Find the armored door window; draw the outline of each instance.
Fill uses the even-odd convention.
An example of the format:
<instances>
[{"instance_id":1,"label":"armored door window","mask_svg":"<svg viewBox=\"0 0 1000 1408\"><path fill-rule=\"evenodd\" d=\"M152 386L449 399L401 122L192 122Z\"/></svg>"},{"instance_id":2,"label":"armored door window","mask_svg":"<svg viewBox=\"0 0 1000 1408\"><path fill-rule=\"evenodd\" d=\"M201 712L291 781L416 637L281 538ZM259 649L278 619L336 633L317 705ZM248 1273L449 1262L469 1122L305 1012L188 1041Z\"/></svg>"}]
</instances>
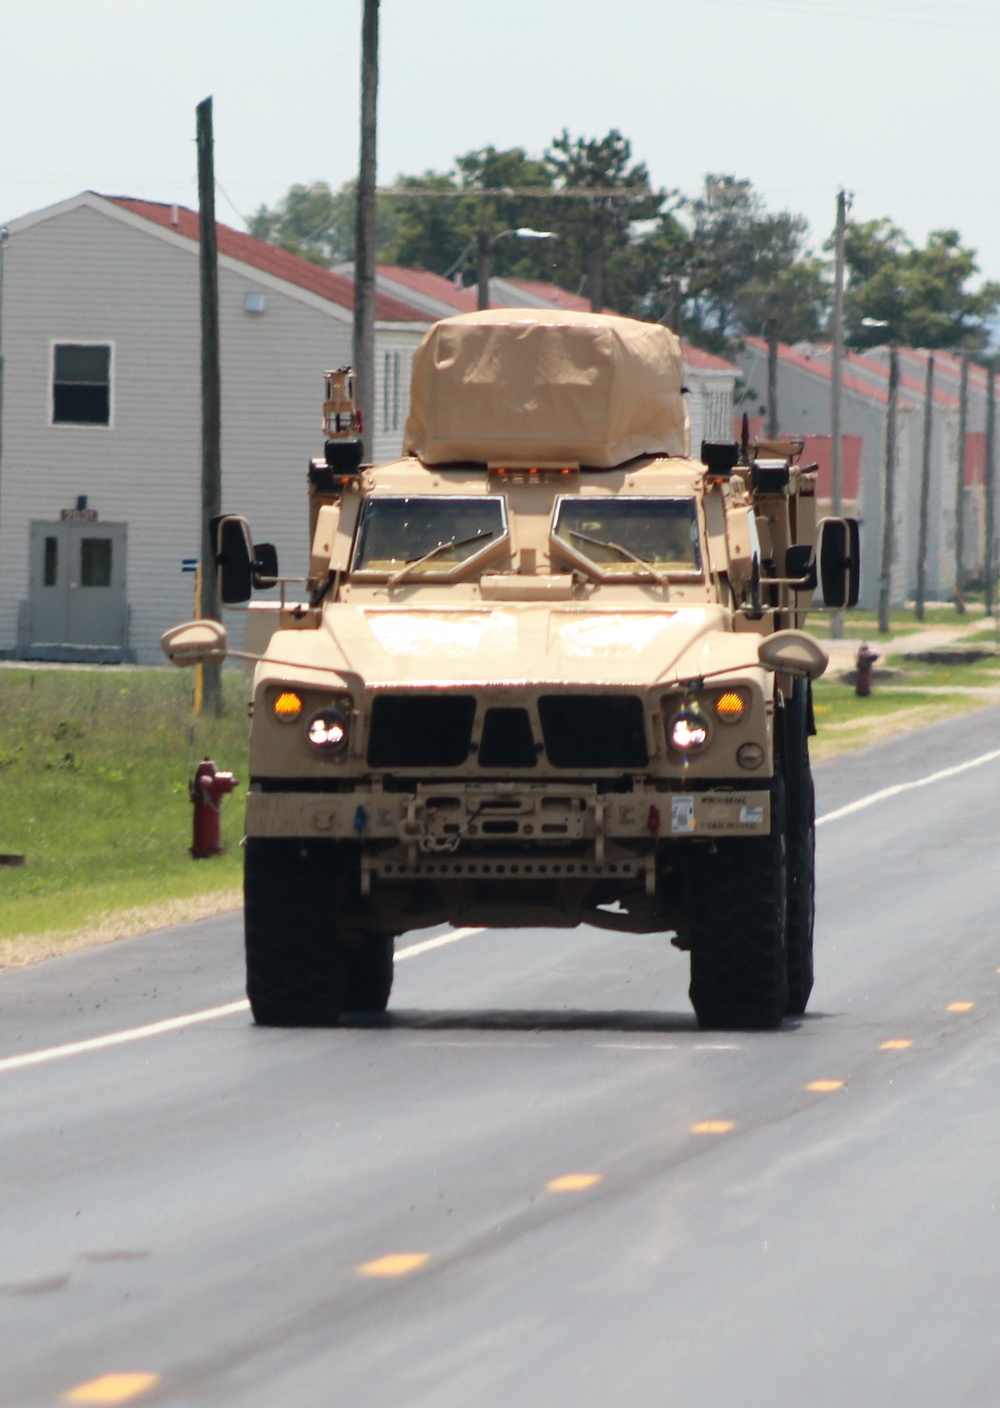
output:
<instances>
[{"instance_id":1,"label":"armored door window","mask_svg":"<svg viewBox=\"0 0 1000 1408\"><path fill-rule=\"evenodd\" d=\"M111 347L107 345L58 344L54 347L52 401L52 424L111 425Z\"/></svg>"}]
</instances>

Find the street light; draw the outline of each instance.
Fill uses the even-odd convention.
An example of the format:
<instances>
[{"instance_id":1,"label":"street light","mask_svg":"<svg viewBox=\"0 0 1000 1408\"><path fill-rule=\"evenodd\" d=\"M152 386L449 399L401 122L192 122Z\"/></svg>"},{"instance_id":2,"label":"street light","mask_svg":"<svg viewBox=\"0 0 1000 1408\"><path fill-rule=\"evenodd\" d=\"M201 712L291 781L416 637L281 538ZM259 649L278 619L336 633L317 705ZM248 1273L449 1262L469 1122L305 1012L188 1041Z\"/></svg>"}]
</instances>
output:
<instances>
[{"instance_id":1,"label":"street light","mask_svg":"<svg viewBox=\"0 0 1000 1408\"><path fill-rule=\"evenodd\" d=\"M502 239L511 235L518 239L539 240L549 240L557 237L554 232L536 230L530 227L518 227L502 231L493 237L483 227L477 233L474 243L477 251L478 310L489 309L490 255L495 245Z\"/></svg>"}]
</instances>

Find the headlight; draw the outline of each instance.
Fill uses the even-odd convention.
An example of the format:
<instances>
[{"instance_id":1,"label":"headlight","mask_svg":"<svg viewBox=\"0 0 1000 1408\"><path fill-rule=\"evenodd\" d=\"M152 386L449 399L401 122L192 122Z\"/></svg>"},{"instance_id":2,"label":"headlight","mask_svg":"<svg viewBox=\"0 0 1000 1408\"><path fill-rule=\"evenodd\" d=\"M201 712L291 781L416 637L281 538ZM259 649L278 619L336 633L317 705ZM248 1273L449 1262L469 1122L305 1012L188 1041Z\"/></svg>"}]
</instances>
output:
<instances>
[{"instance_id":1,"label":"headlight","mask_svg":"<svg viewBox=\"0 0 1000 1408\"><path fill-rule=\"evenodd\" d=\"M337 753L346 746L348 735L348 719L346 713L338 708L327 708L313 715L307 726L307 736L311 745L321 752L328 754Z\"/></svg>"},{"instance_id":2,"label":"headlight","mask_svg":"<svg viewBox=\"0 0 1000 1408\"><path fill-rule=\"evenodd\" d=\"M668 725L667 734L670 745L682 755L689 756L702 750L708 743L710 734L707 720L698 707L693 705L683 705L672 717Z\"/></svg>"}]
</instances>

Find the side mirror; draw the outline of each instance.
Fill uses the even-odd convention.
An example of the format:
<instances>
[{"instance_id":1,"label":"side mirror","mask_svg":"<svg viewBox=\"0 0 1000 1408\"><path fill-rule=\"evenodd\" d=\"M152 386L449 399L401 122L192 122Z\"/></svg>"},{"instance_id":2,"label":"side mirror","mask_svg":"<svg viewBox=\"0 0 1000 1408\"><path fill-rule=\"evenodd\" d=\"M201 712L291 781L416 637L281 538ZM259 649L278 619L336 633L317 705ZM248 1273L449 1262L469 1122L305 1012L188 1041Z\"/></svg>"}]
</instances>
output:
<instances>
[{"instance_id":1,"label":"side mirror","mask_svg":"<svg viewBox=\"0 0 1000 1408\"><path fill-rule=\"evenodd\" d=\"M256 544L254 559L252 563L252 587L259 590L274 586L279 573L277 551L273 544L267 543Z\"/></svg>"},{"instance_id":2,"label":"side mirror","mask_svg":"<svg viewBox=\"0 0 1000 1408\"><path fill-rule=\"evenodd\" d=\"M828 663L828 655L813 637L804 632L789 629L776 632L762 639L758 649L759 662L767 669L813 680L819 678L826 670Z\"/></svg>"},{"instance_id":3,"label":"side mirror","mask_svg":"<svg viewBox=\"0 0 1000 1408\"><path fill-rule=\"evenodd\" d=\"M176 666L183 667L209 663L220 663L225 659L228 649L228 640L226 628L222 623L210 618L203 618L173 627L161 636L160 644L168 659Z\"/></svg>"},{"instance_id":4,"label":"side mirror","mask_svg":"<svg viewBox=\"0 0 1000 1408\"><path fill-rule=\"evenodd\" d=\"M817 586L817 568L812 546L808 544L794 544L787 549L785 560L785 577L796 584L793 590L814 592Z\"/></svg>"},{"instance_id":5,"label":"side mirror","mask_svg":"<svg viewBox=\"0 0 1000 1408\"><path fill-rule=\"evenodd\" d=\"M860 562L859 531L857 520L828 518L820 522L817 549L824 606L835 609L850 609L857 605L859 594Z\"/></svg>"},{"instance_id":6,"label":"side mirror","mask_svg":"<svg viewBox=\"0 0 1000 1408\"><path fill-rule=\"evenodd\" d=\"M244 518L234 515L222 515L211 520L211 534L215 549L215 560L221 600L226 605L237 604L249 601L253 586L254 549L249 525Z\"/></svg>"}]
</instances>

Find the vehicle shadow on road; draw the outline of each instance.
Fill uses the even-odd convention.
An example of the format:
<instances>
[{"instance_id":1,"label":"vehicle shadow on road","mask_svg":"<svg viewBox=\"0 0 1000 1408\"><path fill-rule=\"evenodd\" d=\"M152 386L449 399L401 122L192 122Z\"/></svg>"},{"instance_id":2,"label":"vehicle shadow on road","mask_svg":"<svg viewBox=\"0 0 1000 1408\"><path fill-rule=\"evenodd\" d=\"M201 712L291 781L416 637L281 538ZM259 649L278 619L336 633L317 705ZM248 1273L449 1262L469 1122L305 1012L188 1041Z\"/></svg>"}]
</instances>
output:
<instances>
[{"instance_id":1,"label":"vehicle shadow on road","mask_svg":"<svg viewBox=\"0 0 1000 1408\"><path fill-rule=\"evenodd\" d=\"M692 1013L626 1010L596 1011L577 1009L529 1009L441 1010L397 1009L383 1014L344 1014L338 1024L343 1027L432 1031L597 1031L656 1034L697 1033L699 1029Z\"/></svg>"}]
</instances>

